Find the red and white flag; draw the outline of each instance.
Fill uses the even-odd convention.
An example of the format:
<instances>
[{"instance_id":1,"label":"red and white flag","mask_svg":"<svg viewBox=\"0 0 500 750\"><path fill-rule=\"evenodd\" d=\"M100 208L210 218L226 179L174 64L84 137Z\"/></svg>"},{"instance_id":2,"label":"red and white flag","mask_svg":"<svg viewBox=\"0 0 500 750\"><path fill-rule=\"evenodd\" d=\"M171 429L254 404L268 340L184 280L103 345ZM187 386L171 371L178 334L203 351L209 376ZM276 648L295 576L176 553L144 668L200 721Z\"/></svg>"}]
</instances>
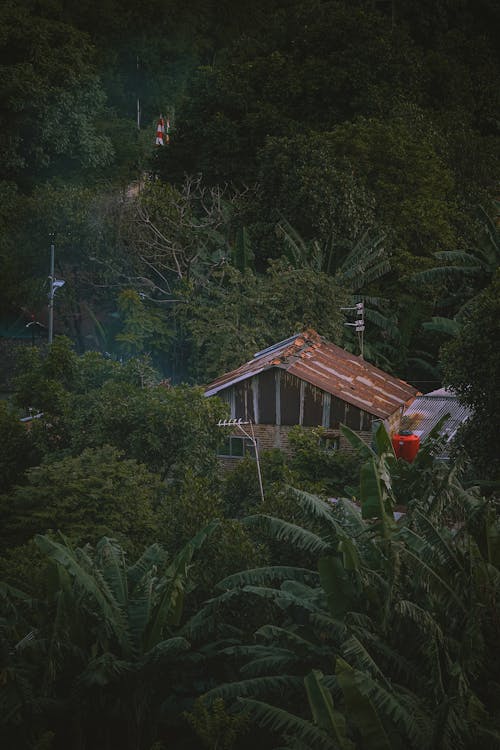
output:
<instances>
[{"instance_id":1,"label":"red and white flag","mask_svg":"<svg viewBox=\"0 0 500 750\"><path fill-rule=\"evenodd\" d=\"M163 117L160 114L160 118L157 125L156 136L156 145L164 146L164 140L165 126Z\"/></svg>"}]
</instances>

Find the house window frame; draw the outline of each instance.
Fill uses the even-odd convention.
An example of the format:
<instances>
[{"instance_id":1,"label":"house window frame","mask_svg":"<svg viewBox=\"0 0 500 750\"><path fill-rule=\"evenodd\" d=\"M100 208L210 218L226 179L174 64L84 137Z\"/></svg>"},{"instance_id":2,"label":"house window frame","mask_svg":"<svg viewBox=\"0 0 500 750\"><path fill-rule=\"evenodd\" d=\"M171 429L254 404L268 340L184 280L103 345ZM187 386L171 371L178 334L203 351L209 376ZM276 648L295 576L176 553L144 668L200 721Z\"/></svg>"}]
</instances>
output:
<instances>
[{"instance_id":1,"label":"house window frame","mask_svg":"<svg viewBox=\"0 0 500 750\"><path fill-rule=\"evenodd\" d=\"M230 435L225 438L223 443L220 447L217 452L218 457L223 458L242 459L248 456L255 458L256 448L251 439L244 436ZM239 447L235 450L233 450L233 446L241 446L241 452L239 452ZM225 448L229 445L229 451Z\"/></svg>"},{"instance_id":2,"label":"house window frame","mask_svg":"<svg viewBox=\"0 0 500 750\"><path fill-rule=\"evenodd\" d=\"M324 452L328 454L338 452L340 449L340 433L332 431L328 431L327 433L320 435L319 440L319 446Z\"/></svg>"}]
</instances>

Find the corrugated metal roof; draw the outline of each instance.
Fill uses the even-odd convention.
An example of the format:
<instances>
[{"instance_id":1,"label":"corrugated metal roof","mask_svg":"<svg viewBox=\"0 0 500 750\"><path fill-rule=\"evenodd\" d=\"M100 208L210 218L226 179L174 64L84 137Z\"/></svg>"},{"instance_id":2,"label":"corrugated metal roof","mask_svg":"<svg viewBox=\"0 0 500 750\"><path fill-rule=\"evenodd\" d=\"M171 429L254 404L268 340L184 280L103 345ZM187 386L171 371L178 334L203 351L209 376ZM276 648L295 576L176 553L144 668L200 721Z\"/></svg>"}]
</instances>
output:
<instances>
[{"instance_id":1,"label":"corrugated metal roof","mask_svg":"<svg viewBox=\"0 0 500 750\"><path fill-rule=\"evenodd\" d=\"M382 371L360 357L356 356L327 341L313 330L309 330L278 343L256 354L253 359L235 370L216 379L206 387L205 395L210 396L241 381L273 367L278 367L319 388L371 414L384 419L390 416L399 408L410 402L418 392L413 386Z\"/></svg>"},{"instance_id":2,"label":"corrugated metal roof","mask_svg":"<svg viewBox=\"0 0 500 750\"><path fill-rule=\"evenodd\" d=\"M440 430L440 434L447 437L447 442L451 441L459 428L471 415L471 411L468 407L461 404L454 393L442 388L427 394L418 396L404 412L405 423L409 422L408 427L424 442L432 430L442 418L448 415ZM443 457L447 456L445 450Z\"/></svg>"}]
</instances>

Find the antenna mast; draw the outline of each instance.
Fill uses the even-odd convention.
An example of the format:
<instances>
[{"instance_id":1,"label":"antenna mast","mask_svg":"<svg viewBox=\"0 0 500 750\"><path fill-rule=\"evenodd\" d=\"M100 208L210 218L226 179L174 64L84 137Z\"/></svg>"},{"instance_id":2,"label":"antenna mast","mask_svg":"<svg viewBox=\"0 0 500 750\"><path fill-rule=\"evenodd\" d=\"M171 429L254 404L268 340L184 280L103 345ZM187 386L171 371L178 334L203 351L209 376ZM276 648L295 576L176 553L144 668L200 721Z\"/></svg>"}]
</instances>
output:
<instances>
[{"instance_id":1,"label":"antenna mast","mask_svg":"<svg viewBox=\"0 0 500 750\"><path fill-rule=\"evenodd\" d=\"M343 325L354 327L356 332L358 335L358 341L360 348L360 355L362 359L364 356L364 341L365 321L364 314L365 310L363 301L356 303L354 307L345 307L339 308L343 311L355 311L357 316L356 320L353 322L347 322Z\"/></svg>"}]
</instances>

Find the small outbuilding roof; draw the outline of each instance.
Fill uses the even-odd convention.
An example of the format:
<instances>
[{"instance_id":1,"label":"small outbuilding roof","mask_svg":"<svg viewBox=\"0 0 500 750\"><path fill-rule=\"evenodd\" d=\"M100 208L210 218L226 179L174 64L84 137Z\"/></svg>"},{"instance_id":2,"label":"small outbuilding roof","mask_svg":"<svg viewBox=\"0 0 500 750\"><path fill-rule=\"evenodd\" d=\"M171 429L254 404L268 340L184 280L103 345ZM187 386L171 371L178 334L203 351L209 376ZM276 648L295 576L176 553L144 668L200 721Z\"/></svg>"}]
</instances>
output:
<instances>
[{"instance_id":1,"label":"small outbuilding roof","mask_svg":"<svg viewBox=\"0 0 500 750\"><path fill-rule=\"evenodd\" d=\"M411 403L417 394L417 389L405 382L381 370L360 357L350 353L329 342L312 329L308 329L255 354L253 359L231 372L225 374L213 381L206 387L205 395L210 396L273 367L279 368L371 414L383 419L389 417L399 408Z\"/></svg>"},{"instance_id":2,"label":"small outbuilding roof","mask_svg":"<svg viewBox=\"0 0 500 750\"><path fill-rule=\"evenodd\" d=\"M471 415L471 410L466 406L460 403L456 395L451 391L442 388L423 395L419 395L405 410L403 416L414 434L418 435L423 443L442 418L448 415L439 431L441 435L447 437L447 444L453 439L458 429ZM445 458L446 450L443 455Z\"/></svg>"}]
</instances>

